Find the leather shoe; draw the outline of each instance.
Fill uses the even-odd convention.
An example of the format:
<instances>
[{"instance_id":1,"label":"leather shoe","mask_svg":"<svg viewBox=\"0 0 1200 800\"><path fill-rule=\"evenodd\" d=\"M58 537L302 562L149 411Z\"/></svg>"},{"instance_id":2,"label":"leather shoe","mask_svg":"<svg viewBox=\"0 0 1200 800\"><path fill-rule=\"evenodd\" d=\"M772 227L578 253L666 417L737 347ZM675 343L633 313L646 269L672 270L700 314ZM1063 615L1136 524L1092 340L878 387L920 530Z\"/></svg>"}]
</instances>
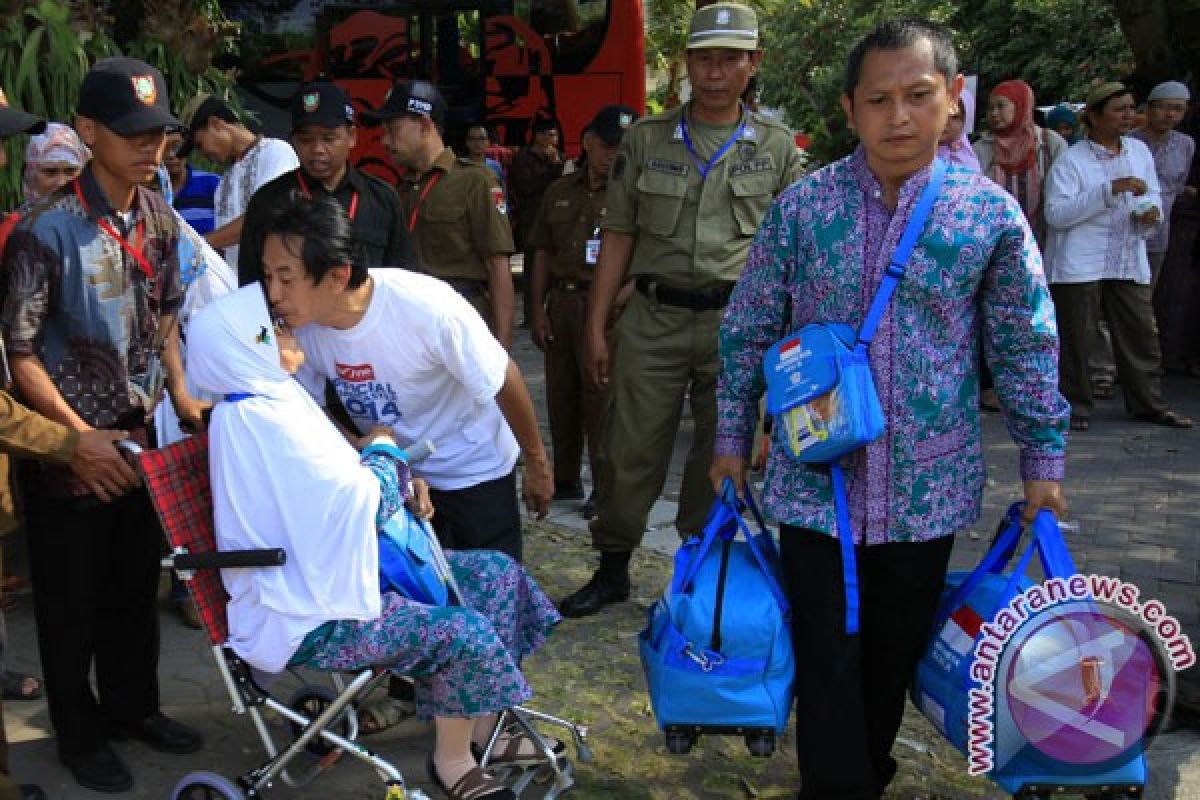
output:
<instances>
[{"instance_id":1,"label":"leather shoe","mask_svg":"<svg viewBox=\"0 0 1200 800\"><path fill-rule=\"evenodd\" d=\"M579 618L595 614L607 605L628 600L632 586L627 572L617 576L605 575L598 571L586 585L576 592L563 599L559 605L559 612L566 618Z\"/></svg>"},{"instance_id":2,"label":"leather shoe","mask_svg":"<svg viewBox=\"0 0 1200 800\"><path fill-rule=\"evenodd\" d=\"M61 759L79 785L97 792L110 793L119 793L131 790L133 786L133 777L120 758L106 742L93 750L68 756L63 755Z\"/></svg>"},{"instance_id":3,"label":"leather shoe","mask_svg":"<svg viewBox=\"0 0 1200 800\"><path fill-rule=\"evenodd\" d=\"M111 737L118 740L129 739L138 739L157 751L173 754L187 754L199 751L205 745L201 735L190 728L165 716L160 712L156 712L137 723L112 725Z\"/></svg>"},{"instance_id":4,"label":"leather shoe","mask_svg":"<svg viewBox=\"0 0 1200 800\"><path fill-rule=\"evenodd\" d=\"M23 784L18 787L19 797L23 800L47 800L47 796L40 786L33 784Z\"/></svg>"},{"instance_id":5,"label":"leather shoe","mask_svg":"<svg viewBox=\"0 0 1200 800\"><path fill-rule=\"evenodd\" d=\"M584 497L584 491L581 481L577 480L559 481L555 481L555 499L562 500L582 500Z\"/></svg>"}]
</instances>

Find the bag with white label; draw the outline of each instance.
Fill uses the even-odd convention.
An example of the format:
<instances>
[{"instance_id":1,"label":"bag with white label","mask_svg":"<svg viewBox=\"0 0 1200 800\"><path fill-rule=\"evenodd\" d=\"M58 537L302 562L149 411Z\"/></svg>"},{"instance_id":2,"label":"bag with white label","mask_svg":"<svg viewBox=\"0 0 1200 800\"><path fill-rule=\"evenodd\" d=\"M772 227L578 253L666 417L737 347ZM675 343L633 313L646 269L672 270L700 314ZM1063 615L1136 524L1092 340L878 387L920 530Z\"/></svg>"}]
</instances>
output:
<instances>
[{"instance_id":1,"label":"bag with white label","mask_svg":"<svg viewBox=\"0 0 1200 800\"><path fill-rule=\"evenodd\" d=\"M1099 790L1104 797L1139 796L1147 775L1142 751L1157 724L1153 714L1128 716L1121 722L1109 714L1113 705L1139 706L1127 696L1131 686L1152 687L1159 678L1125 658L1114 666L1111 648L1101 655L1091 647L1089 630L1100 631L1099 640L1125 631L1136 637L1137 629L1111 614L1106 606L1086 601L1075 604L1078 616L1072 617L1065 587L1061 604L1052 605L1066 614L1040 616L1044 607L1032 598L1038 586L1027 574L1036 553L1045 580L1059 579L1063 586L1079 578L1053 512L1041 510L1030 527L1030 543L1017 555L1023 532L1020 503L1011 506L988 552L972 572L950 572L924 656L918 664L911 690L912 701L952 745L963 753L975 774L985 774L1005 791L1023 798ZM1123 666L1134 671L1118 676ZM1044 599L1058 601L1050 591Z\"/></svg>"}]
</instances>

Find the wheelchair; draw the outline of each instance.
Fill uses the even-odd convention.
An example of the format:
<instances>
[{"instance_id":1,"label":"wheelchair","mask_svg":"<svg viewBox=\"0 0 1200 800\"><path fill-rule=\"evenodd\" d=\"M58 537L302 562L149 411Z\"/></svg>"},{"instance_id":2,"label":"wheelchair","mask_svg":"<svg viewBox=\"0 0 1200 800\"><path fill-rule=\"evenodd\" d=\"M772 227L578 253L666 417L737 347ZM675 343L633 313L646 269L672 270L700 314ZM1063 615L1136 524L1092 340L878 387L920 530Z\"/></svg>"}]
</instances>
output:
<instances>
[{"instance_id":1,"label":"wheelchair","mask_svg":"<svg viewBox=\"0 0 1200 800\"><path fill-rule=\"evenodd\" d=\"M328 673L330 685L309 682L299 671L291 671L303 684L286 699L276 698L270 691L278 676L262 673L240 659L227 644L226 594L218 572L224 568L273 568L285 563L286 553L280 549L217 552L212 509L207 437L199 434L158 450L143 450L122 442L137 464L172 550L162 565L176 570L198 607L220 677L228 691L234 714L249 715L266 751L267 760L232 780L214 772L193 772L181 778L170 796L171 800L242 800L262 797L277 779L293 789L306 786L348 754L372 767L385 786L384 800L430 800L422 790L409 787L399 769L358 741L356 705L393 674L385 669L367 669L355 674ZM543 756L532 766L491 768L517 795L554 800L574 785L574 769L565 752L555 756L551 743L537 731L538 723L567 730L579 762L591 761L586 727L524 706L503 710L479 761L486 770L497 740L505 730L520 730L536 744ZM437 539L426 525L437 561L454 597L460 596ZM263 711L268 711L285 721L292 735L289 742L276 742Z\"/></svg>"}]
</instances>

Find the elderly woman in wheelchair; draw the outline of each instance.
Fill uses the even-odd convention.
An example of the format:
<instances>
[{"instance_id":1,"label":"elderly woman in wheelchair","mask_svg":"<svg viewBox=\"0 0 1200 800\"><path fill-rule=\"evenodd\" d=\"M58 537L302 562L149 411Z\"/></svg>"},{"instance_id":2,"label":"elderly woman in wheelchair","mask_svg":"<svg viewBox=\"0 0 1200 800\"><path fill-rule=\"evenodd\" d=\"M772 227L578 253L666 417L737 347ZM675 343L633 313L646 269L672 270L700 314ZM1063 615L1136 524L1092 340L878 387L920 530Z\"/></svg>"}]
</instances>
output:
<instances>
[{"instance_id":1,"label":"elderly woman in wheelchair","mask_svg":"<svg viewBox=\"0 0 1200 800\"><path fill-rule=\"evenodd\" d=\"M435 722L436 744L428 765L433 779L452 799L499 800L516 797L492 772L481 769L475 755L491 740L490 766L532 764L542 752L531 738L515 731L494 732L497 714L527 700L533 694L519 668L520 660L542 644L560 616L526 571L505 555L487 550L445 554L461 595L462 605L426 604L380 588L379 530L407 503L419 513L429 513L428 497L419 481L415 493L405 457L388 435L380 431L362 453L356 452L292 376L302 357L290 335L274 328L258 283L211 303L189 326L189 373L200 388L225 398L214 410L210 428L210 461L217 542L220 549L284 548L288 561L279 569L231 569L221 573L228 593L229 645L247 664L274 674L294 665L335 672L380 667L414 678L418 714Z\"/></svg>"}]
</instances>

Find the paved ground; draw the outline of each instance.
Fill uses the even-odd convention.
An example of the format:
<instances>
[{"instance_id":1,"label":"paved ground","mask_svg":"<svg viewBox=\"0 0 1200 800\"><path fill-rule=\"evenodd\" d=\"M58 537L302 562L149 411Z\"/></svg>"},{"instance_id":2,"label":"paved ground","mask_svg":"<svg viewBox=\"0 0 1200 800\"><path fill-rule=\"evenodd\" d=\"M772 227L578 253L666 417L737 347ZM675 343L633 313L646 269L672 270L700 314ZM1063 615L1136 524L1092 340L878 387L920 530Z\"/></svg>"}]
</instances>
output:
<instances>
[{"instance_id":1,"label":"paved ground","mask_svg":"<svg viewBox=\"0 0 1200 800\"><path fill-rule=\"evenodd\" d=\"M649 714L633 643L647 605L662 588L670 566L665 554L674 545L672 498L678 487L678 465L690 439L686 428L681 434L666 499L654 510L648 548L635 559L635 598L596 619L563 625L550 644L526 664L542 706L590 723L597 762L579 769L579 798L705 798L788 797L795 780L793 753L785 740L782 753L766 761L750 760L738 741L708 740L692 757L667 757ZM1200 645L1200 595L1197 591L1200 535L1200 432L1174 432L1125 420L1117 400L1102 405L1090 431L1072 439L1067 490L1080 530L1069 539L1081 569L1118 576L1136 583L1146 597L1159 597ZM162 663L164 709L203 730L211 745L205 753L187 757L164 757L137 745L119 745L135 771L138 798L166 798L183 773L206 768L232 777L257 762L262 752L249 721L229 713L229 702L202 637L164 613ZM963 763L916 713L909 713L896 753L903 767L889 798L1002 797L985 782L965 779ZM86 800L100 796L77 788L56 762L43 702L5 704L14 768L19 779L40 781L53 798ZM540 581L556 598L585 580L593 565L575 508L562 503L548 525L533 526L530 536L530 562ZM1015 453L997 416L985 419L990 475L984 521L958 540L953 563L964 568L975 563L1004 507L1016 496ZM1185 730L1162 737L1151 751L1152 775L1148 796L1154 800L1200 798L1200 735ZM368 769L345 763L305 790L275 789L270 796L285 798L383 797ZM423 754L430 743L428 731L414 723L372 740L370 746L394 759L416 784L423 785ZM27 600L7 615L16 667L37 670L32 614ZM1200 382L1177 379L1167 382L1168 399L1181 410L1200 419ZM541 361L523 334L516 350L536 399L543 398Z\"/></svg>"}]
</instances>

